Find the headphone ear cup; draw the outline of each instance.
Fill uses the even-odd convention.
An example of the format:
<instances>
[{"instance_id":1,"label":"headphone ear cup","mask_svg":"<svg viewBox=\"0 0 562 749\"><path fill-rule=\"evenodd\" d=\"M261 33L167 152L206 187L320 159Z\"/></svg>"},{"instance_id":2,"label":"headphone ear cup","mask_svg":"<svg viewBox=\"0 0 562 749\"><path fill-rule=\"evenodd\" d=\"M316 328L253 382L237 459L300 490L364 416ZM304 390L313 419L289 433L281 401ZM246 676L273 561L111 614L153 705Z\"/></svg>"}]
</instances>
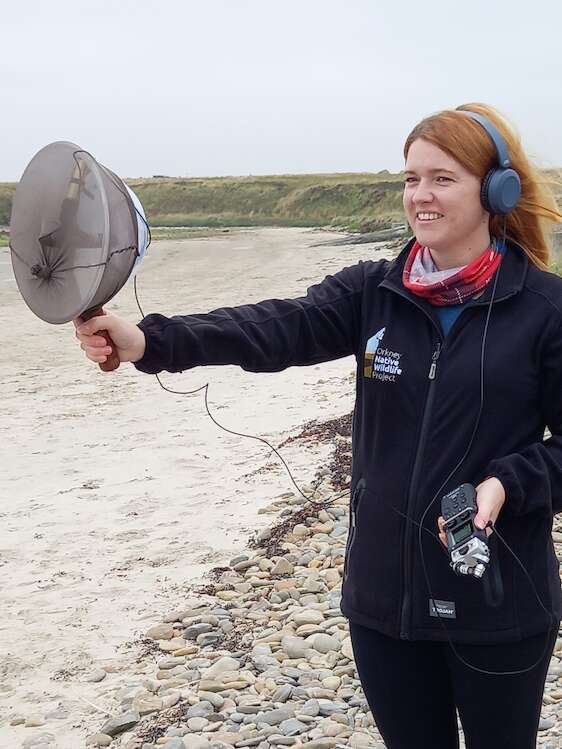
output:
<instances>
[{"instance_id":1,"label":"headphone ear cup","mask_svg":"<svg viewBox=\"0 0 562 749\"><path fill-rule=\"evenodd\" d=\"M481 201L483 206L489 213L497 215L504 215L512 211L516 206L519 200L521 193L521 185L519 175L512 168L498 168L490 170L482 182L481 191Z\"/></svg>"},{"instance_id":2,"label":"headphone ear cup","mask_svg":"<svg viewBox=\"0 0 562 749\"><path fill-rule=\"evenodd\" d=\"M496 169L491 169L485 176L482 181L481 186L480 195L481 203L484 209L489 213L493 214L494 212L490 206L489 197L489 186L494 173Z\"/></svg>"}]
</instances>

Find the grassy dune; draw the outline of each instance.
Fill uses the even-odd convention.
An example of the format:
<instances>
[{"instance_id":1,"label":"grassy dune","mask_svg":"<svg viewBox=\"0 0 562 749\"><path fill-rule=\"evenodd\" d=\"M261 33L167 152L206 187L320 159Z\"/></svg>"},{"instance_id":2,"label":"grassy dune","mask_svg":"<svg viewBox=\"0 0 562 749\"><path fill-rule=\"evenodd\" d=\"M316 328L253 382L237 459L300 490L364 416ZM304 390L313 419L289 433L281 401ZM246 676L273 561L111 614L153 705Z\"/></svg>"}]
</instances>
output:
<instances>
[{"instance_id":1,"label":"grassy dune","mask_svg":"<svg viewBox=\"0 0 562 749\"><path fill-rule=\"evenodd\" d=\"M403 173L394 174L385 170L378 173L357 173L190 178L157 177L126 180L142 201L155 236L178 236L172 227L183 227L184 236L193 236L190 232L200 227L217 228L255 226L322 226L361 232L367 232L405 222L402 204ZM0 183L0 226L8 226L15 183ZM553 181L557 198L562 206L562 170L544 171L544 177ZM553 260L562 254L562 241L556 241ZM0 231L0 245L7 243L7 235Z\"/></svg>"},{"instance_id":2,"label":"grassy dune","mask_svg":"<svg viewBox=\"0 0 562 749\"><path fill-rule=\"evenodd\" d=\"M144 179L127 181L142 201L152 226L203 226L220 227L243 226L340 226L359 231L370 221L403 221L401 200L402 176L383 172L378 174L290 175L256 177L229 177L198 179Z\"/></svg>"},{"instance_id":3,"label":"grassy dune","mask_svg":"<svg viewBox=\"0 0 562 749\"><path fill-rule=\"evenodd\" d=\"M375 174L288 175L252 177L180 178L156 178L127 180L142 202L151 226L216 227L249 226L338 226L355 230L368 229L373 221L377 224L404 220L401 201L402 175L385 171ZM12 197L16 184L0 183L0 225L9 223Z\"/></svg>"}]
</instances>

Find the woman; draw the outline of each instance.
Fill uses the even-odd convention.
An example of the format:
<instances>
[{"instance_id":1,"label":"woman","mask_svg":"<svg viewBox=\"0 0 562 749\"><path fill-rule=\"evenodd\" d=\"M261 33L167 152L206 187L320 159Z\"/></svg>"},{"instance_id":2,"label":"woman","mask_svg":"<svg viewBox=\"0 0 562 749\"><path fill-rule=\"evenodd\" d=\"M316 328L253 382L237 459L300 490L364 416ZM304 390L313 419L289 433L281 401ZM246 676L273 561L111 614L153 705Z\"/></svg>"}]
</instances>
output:
<instances>
[{"instance_id":1,"label":"woman","mask_svg":"<svg viewBox=\"0 0 562 749\"><path fill-rule=\"evenodd\" d=\"M343 575L341 607L349 622L357 667L373 716L389 749L420 747L451 749L458 746L457 709L469 749L528 749L535 745L545 679L562 611L558 566L551 539L553 515L562 509L562 279L548 272L547 221L562 221L554 199L502 118L490 107L475 103L427 117L412 130L405 144L404 208L414 236L394 261L360 262L309 288L305 297L216 310L207 314L171 317L151 314L136 325L112 316L76 322L77 335L89 360L102 363L110 351L96 331L108 329L121 360L144 372L179 371L204 364L237 364L250 372L279 371L290 366L312 364L355 354L357 361L357 394L354 414L351 524ZM528 578L504 544L490 542L495 568L501 576L503 595L492 605L483 594L483 582L451 572L439 504L439 498L465 482L476 486L478 510L475 522L482 529L492 522L528 572ZM496 215L481 190L486 174L498 164L499 152L487 129L465 112L483 115L502 135L521 183L521 197L508 215ZM485 329L484 406L478 418L481 389L480 357ZM546 424L552 437L542 442Z\"/></svg>"}]
</instances>

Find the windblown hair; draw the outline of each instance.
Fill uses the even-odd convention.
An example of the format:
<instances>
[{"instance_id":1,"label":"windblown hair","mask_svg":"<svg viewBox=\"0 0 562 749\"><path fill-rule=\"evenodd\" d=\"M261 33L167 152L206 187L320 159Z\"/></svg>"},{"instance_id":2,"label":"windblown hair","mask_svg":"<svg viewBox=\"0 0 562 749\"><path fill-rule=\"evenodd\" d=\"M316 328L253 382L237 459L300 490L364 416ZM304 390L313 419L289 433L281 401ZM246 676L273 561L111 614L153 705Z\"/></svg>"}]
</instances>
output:
<instances>
[{"instance_id":1,"label":"windblown hair","mask_svg":"<svg viewBox=\"0 0 562 749\"><path fill-rule=\"evenodd\" d=\"M464 110L478 113L490 120L496 127L506 142L512 167L519 175L521 182L521 197L515 209L505 216L490 215L489 229L491 237L502 238L505 221L506 237L521 246L531 261L542 270L548 270L550 255L553 224L562 223L562 213L558 207L552 186L560 184L544 175L532 164L522 148L520 137L496 109L481 103L468 103L460 106L455 110L443 110L424 119L416 125L407 138L404 147L404 155L406 159L411 145L416 139L422 138L432 143L455 159L469 172L481 179L498 163L494 144L481 125L457 111Z\"/></svg>"}]
</instances>

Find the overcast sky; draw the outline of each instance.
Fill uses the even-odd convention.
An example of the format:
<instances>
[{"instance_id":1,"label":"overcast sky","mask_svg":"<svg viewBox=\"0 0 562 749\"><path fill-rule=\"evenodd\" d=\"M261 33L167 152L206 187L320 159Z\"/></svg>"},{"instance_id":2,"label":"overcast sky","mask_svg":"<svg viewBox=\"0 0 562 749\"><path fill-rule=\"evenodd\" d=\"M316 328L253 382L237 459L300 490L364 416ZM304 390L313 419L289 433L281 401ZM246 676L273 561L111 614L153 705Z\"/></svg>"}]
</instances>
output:
<instances>
[{"instance_id":1,"label":"overcast sky","mask_svg":"<svg viewBox=\"0 0 562 749\"><path fill-rule=\"evenodd\" d=\"M70 140L93 153L99 160L124 177L164 174L186 176L321 172L401 170L403 141L414 124L426 114L473 100L494 104L516 125L530 154L543 166L562 166L562 2L558 0L471 0L467 2L448 0L201 0L18 0L2 4L0 15L0 180L17 180L35 151L54 140Z\"/></svg>"}]
</instances>

